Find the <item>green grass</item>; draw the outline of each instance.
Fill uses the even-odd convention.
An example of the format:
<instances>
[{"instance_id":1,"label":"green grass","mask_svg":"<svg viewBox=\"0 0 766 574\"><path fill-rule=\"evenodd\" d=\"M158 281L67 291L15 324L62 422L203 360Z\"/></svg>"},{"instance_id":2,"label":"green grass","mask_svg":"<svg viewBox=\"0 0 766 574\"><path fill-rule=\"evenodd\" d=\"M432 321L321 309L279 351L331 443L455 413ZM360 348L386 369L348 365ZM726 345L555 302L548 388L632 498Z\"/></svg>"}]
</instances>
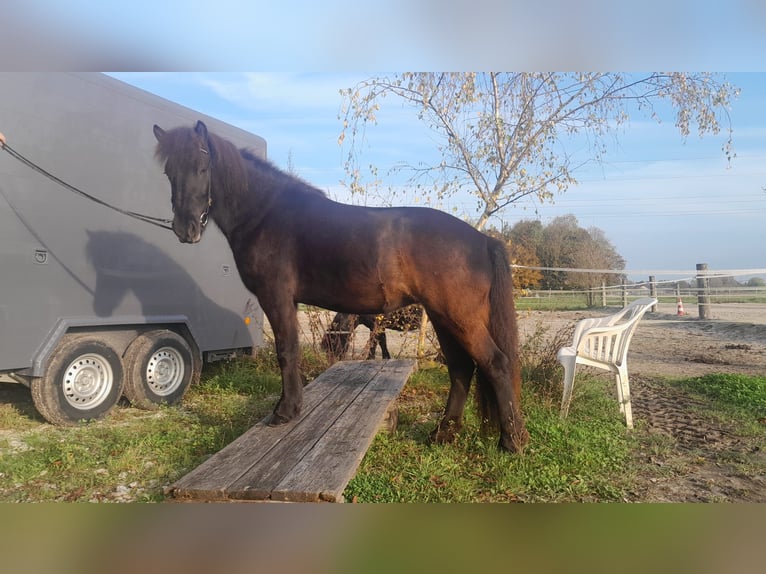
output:
<instances>
[{"instance_id":1,"label":"green grass","mask_svg":"<svg viewBox=\"0 0 766 574\"><path fill-rule=\"evenodd\" d=\"M629 475L626 470L631 438L625 432L613 403L596 390L584 393L568 422L561 422L551 401L528 391L523 398L531 442L523 458L498 451L496 435L482 436L472 403L466 409L466 427L453 445L431 445L427 439L442 411L449 385L446 369L435 366L415 373L400 397L399 429L394 436L379 434L344 496L363 502L425 502L618 500ZM267 354L257 361L242 360L207 368L200 384L189 390L182 405L148 412L121 405L107 419L78 427L53 427L33 418L27 402L2 405L0 415L15 435L0 435L0 501L164 501L166 487L267 415L279 395L280 381L274 358Z\"/></svg>"},{"instance_id":2,"label":"green grass","mask_svg":"<svg viewBox=\"0 0 766 574\"><path fill-rule=\"evenodd\" d=\"M496 435L483 436L472 403L467 405L465 426L452 445L430 445L428 438L441 415L449 385L445 367L424 367L413 375L399 398L399 425L395 435L378 434L345 493L346 499L361 502L513 502L621 501L629 497L636 480L634 460L639 449L665 448L640 431L628 432L604 379L578 377L578 393L566 421L561 421L551 385L525 381L523 405L531 441L522 457L498 451ZM147 412L121 405L105 420L77 427L54 427L44 423L34 411L26 389L8 391L14 395L0 402L0 501L164 501L166 487L270 413L280 392L280 378L273 353L264 353L256 360L239 360L205 369L201 383L190 389L181 406ZM701 398L712 417L724 417L728 424L757 440L766 434L763 423L766 412L766 378L734 375L714 375L672 383ZM321 358L307 356L307 380L326 367Z\"/></svg>"},{"instance_id":3,"label":"green grass","mask_svg":"<svg viewBox=\"0 0 766 574\"><path fill-rule=\"evenodd\" d=\"M473 410L467 408L465 426L454 445L433 445L428 443L428 434L437 422L446 397L447 375L443 367L418 372L411 378L400 403L399 426L395 436L378 435L344 494L347 500L362 502L502 502L527 501L620 501L631 480L630 464L632 437L625 431L614 403L587 382L581 407L562 423L550 402L530 393L524 394L523 403L531 442L523 456L510 455L497 449L495 436L483 437Z\"/></svg>"},{"instance_id":4,"label":"green grass","mask_svg":"<svg viewBox=\"0 0 766 574\"><path fill-rule=\"evenodd\" d=\"M517 311L576 311L602 307L600 292L595 295L594 303L589 307L586 294L580 292L547 294L542 290L537 297L523 296L515 298L515 304ZM715 292L710 295L710 303L714 305L725 303L766 303L766 295L735 295L720 294ZM607 300L607 307L623 307L620 296L612 291ZM686 294L681 298L685 306L695 306L698 302L697 296ZM676 296L663 295L658 297L658 303L663 304L676 304L678 299ZM636 295L630 295L629 300L635 299Z\"/></svg>"},{"instance_id":5,"label":"green grass","mask_svg":"<svg viewBox=\"0 0 766 574\"><path fill-rule=\"evenodd\" d=\"M681 389L694 399L694 410L696 414L710 420L714 428L721 428L734 437L733 443L717 448L712 452L704 453L704 457L711 457L716 465L730 466L743 476L754 477L762 477L766 471L766 461L763 457L763 446L766 442L766 377L720 373L682 380L668 380L669 384ZM644 439L644 446L649 442Z\"/></svg>"},{"instance_id":6,"label":"green grass","mask_svg":"<svg viewBox=\"0 0 766 574\"><path fill-rule=\"evenodd\" d=\"M687 380L682 383L684 387L701 395L714 399L717 403L740 410L760 418L766 417L766 377L760 377L736 374L712 374Z\"/></svg>"},{"instance_id":7,"label":"green grass","mask_svg":"<svg viewBox=\"0 0 766 574\"><path fill-rule=\"evenodd\" d=\"M15 428L14 435L0 434L0 501L162 501L167 486L200 463L206 456L221 449L271 410L279 392L280 382L278 372L267 362L243 360L207 368L201 383L188 391L182 405L151 412L120 406L104 420L76 427L57 427L29 420L27 404L15 409L5 404L0 409L0 420L5 420L5 428Z\"/></svg>"},{"instance_id":8,"label":"green grass","mask_svg":"<svg viewBox=\"0 0 766 574\"><path fill-rule=\"evenodd\" d=\"M674 382L693 395L705 399L704 410L706 415L734 428L739 435L758 441L762 444L766 443L766 376L752 376L737 374L711 374L703 376Z\"/></svg>"},{"instance_id":9,"label":"green grass","mask_svg":"<svg viewBox=\"0 0 766 574\"><path fill-rule=\"evenodd\" d=\"M550 296L530 297L522 297L515 299L515 306L518 311L534 310L539 311L566 311L583 310L588 309L587 300L585 294L575 293L565 295L559 294Z\"/></svg>"}]
</instances>

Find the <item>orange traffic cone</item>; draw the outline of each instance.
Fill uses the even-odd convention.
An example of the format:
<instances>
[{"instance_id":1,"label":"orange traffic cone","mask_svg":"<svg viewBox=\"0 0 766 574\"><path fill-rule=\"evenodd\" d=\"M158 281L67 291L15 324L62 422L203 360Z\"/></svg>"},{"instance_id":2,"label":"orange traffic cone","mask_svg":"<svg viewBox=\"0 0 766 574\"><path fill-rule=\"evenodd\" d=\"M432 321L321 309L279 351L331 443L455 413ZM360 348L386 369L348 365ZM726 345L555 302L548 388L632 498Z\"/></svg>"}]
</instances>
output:
<instances>
[{"instance_id":1,"label":"orange traffic cone","mask_svg":"<svg viewBox=\"0 0 766 574\"><path fill-rule=\"evenodd\" d=\"M677 316L681 316L685 315L685 312L683 307L683 303L681 298L678 298L677 311Z\"/></svg>"}]
</instances>

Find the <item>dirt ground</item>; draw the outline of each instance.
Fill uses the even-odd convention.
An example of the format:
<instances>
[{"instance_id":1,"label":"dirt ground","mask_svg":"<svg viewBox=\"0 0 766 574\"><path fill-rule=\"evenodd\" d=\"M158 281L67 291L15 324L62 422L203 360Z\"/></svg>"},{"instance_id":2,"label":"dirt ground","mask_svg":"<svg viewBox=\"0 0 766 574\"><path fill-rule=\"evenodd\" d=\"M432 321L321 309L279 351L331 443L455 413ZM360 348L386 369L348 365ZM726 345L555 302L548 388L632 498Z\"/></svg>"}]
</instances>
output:
<instances>
[{"instance_id":1,"label":"dirt ground","mask_svg":"<svg viewBox=\"0 0 766 574\"><path fill-rule=\"evenodd\" d=\"M645 315L631 342L629 356L630 374L639 376L686 377L700 376L708 373L723 372L762 375L766 374L766 306L751 304L712 305L712 319L703 321L698 318L696 307L686 309L687 315L677 316L676 305L660 304L655 312ZM535 311L518 311L520 336L522 341L542 326L552 335L583 318L601 316L614 313L616 309L559 312ZM402 333L388 329L386 333L389 349L393 358L415 356L418 338L418 332ZM313 318L301 313L301 328L304 342L318 341L332 318L332 313L321 311ZM360 325L355 332L351 354L352 358L367 358L369 331ZM429 332L426 340L433 340L433 334Z\"/></svg>"},{"instance_id":2,"label":"dirt ground","mask_svg":"<svg viewBox=\"0 0 766 574\"><path fill-rule=\"evenodd\" d=\"M700 403L666 382L666 378L687 378L712 373L736 373L766 376L766 306L750 304L721 304L712 306L711 320L699 320L697 306L685 308L686 315L678 317L676 304L660 304L656 312L645 315L632 340L628 360L636 432L646 433L647 443L657 445L645 449L635 462L640 486L625 500L648 502L766 502L766 445L754 443L752 438L739 436L725 425L700 412ZM568 312L522 311L518 313L521 341L543 326L551 335L583 318L609 314L617 309ZM388 329L387 338L392 356L415 356L417 333L399 333ZM365 358L369 331L359 326L354 341L354 358ZM592 369L593 374L604 377L605 384L611 384L610 374ZM309 331L308 320L304 318L304 335L308 338Z\"/></svg>"}]
</instances>

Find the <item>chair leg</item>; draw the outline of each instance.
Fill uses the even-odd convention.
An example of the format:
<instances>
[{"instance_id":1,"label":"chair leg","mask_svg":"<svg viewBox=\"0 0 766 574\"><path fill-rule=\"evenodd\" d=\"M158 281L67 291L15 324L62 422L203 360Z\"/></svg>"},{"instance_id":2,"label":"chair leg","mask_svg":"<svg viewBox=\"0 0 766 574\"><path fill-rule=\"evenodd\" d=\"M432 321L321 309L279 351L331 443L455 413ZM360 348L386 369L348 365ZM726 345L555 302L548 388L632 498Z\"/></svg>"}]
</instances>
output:
<instances>
[{"instance_id":1,"label":"chair leg","mask_svg":"<svg viewBox=\"0 0 766 574\"><path fill-rule=\"evenodd\" d=\"M568 412L572 397L576 366L576 360L559 359L564 369L563 394L560 415L561 418L565 418L568 416Z\"/></svg>"},{"instance_id":2,"label":"chair leg","mask_svg":"<svg viewBox=\"0 0 766 574\"><path fill-rule=\"evenodd\" d=\"M618 395L620 402L620 409L625 418L627 428L634 428L633 422L631 400L629 385L629 381L627 369L621 369L619 373L616 375L618 391Z\"/></svg>"},{"instance_id":3,"label":"chair leg","mask_svg":"<svg viewBox=\"0 0 766 574\"><path fill-rule=\"evenodd\" d=\"M620 413L623 414L625 413L624 405L623 388L619 371L615 375L615 381L616 387L617 397Z\"/></svg>"}]
</instances>

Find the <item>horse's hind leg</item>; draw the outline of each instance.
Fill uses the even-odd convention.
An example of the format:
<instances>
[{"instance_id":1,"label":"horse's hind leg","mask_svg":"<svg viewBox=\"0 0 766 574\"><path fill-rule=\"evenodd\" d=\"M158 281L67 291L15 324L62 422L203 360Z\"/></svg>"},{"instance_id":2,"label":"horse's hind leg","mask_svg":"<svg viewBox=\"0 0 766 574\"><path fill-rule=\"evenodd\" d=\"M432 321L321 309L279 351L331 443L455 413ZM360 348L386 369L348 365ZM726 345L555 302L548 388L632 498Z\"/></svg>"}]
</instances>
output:
<instances>
[{"instance_id":1,"label":"horse's hind leg","mask_svg":"<svg viewBox=\"0 0 766 574\"><path fill-rule=\"evenodd\" d=\"M529 440L529 436L525 427L520 402L520 368L517 357L508 357L495 343L488 335L483 343L476 345L472 352L475 358L479 372L479 386L489 387L483 389L484 400L489 404L488 409L490 419L495 419L500 429L500 438L499 445L501 449L511 452L521 452ZM490 413L495 410L495 417Z\"/></svg>"},{"instance_id":2,"label":"horse's hind leg","mask_svg":"<svg viewBox=\"0 0 766 574\"><path fill-rule=\"evenodd\" d=\"M500 448L512 452L520 452L528 442L528 435L525 428L520 406L520 374L518 362L512 362L517 357L509 357L501 350L485 327L480 325L464 323L462 329L452 330L447 334L434 323L435 328L450 368L451 387L444 418L435 434L435 438L441 438L440 432L447 439L451 438L446 429L460 420L467 395L470 376L466 378L468 367L468 357L472 359L478 372L477 391L480 407L480 412L490 424L498 424L500 432Z\"/></svg>"},{"instance_id":3,"label":"horse's hind leg","mask_svg":"<svg viewBox=\"0 0 766 574\"><path fill-rule=\"evenodd\" d=\"M433 325L439 341L441 349L447 364L451 385L443 417L436 429L431 433L430 437L433 442L440 443L452 442L458 432L462 429L463 413L475 367L474 361L453 336L445 329L434 323Z\"/></svg>"}]
</instances>

